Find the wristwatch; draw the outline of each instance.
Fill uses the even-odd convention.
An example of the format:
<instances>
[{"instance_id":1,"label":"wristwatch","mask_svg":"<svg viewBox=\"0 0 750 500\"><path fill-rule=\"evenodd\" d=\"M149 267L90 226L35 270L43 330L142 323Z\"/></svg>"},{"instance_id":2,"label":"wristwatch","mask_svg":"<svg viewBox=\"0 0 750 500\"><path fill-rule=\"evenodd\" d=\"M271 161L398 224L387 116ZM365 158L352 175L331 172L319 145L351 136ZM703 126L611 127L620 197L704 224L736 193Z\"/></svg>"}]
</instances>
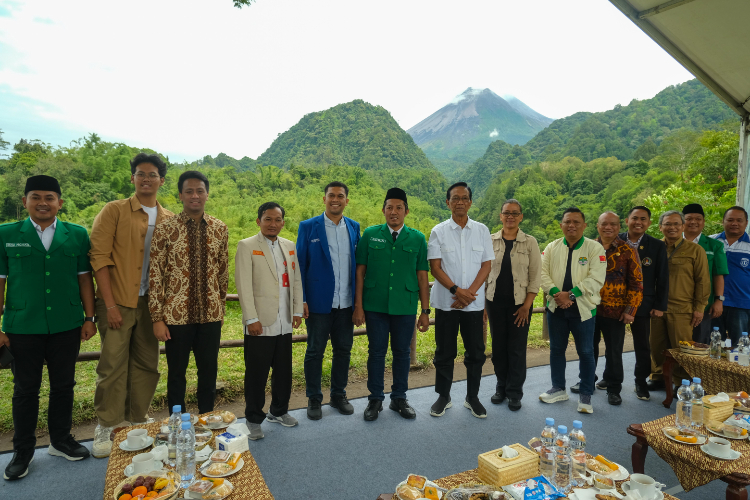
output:
<instances>
[{"instance_id":1,"label":"wristwatch","mask_svg":"<svg viewBox=\"0 0 750 500\"><path fill-rule=\"evenodd\" d=\"M572 302L574 302L576 301L576 297L574 293L575 292L570 291L569 293L569 297Z\"/></svg>"},{"instance_id":2,"label":"wristwatch","mask_svg":"<svg viewBox=\"0 0 750 500\"><path fill-rule=\"evenodd\" d=\"M449 290L449 291L451 294L455 294L458 288L459 288L458 285L453 285Z\"/></svg>"},{"instance_id":3,"label":"wristwatch","mask_svg":"<svg viewBox=\"0 0 750 500\"><path fill-rule=\"evenodd\" d=\"M97 319L96 315L91 317L86 317L85 316L84 321L89 321L93 323L96 323Z\"/></svg>"},{"instance_id":4,"label":"wristwatch","mask_svg":"<svg viewBox=\"0 0 750 500\"><path fill-rule=\"evenodd\" d=\"M423 309L421 310L422 314L430 315L429 314L431 313L431 309L427 308L429 309Z\"/></svg>"},{"instance_id":5,"label":"wristwatch","mask_svg":"<svg viewBox=\"0 0 750 500\"><path fill-rule=\"evenodd\" d=\"M721 295L717 295L719 296L716 296L716 300L717 299L720 301L724 302L725 300L725 296Z\"/></svg>"}]
</instances>

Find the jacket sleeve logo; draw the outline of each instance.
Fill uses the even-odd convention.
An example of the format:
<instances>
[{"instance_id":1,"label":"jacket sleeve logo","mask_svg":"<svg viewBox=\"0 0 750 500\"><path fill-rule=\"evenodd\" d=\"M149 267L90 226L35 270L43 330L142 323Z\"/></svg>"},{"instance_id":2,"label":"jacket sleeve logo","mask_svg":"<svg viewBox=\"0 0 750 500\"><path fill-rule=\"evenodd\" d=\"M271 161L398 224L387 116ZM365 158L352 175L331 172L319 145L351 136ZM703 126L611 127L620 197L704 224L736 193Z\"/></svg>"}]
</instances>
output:
<instances>
[{"instance_id":1,"label":"jacket sleeve logo","mask_svg":"<svg viewBox=\"0 0 750 500\"><path fill-rule=\"evenodd\" d=\"M253 250L253 255L258 255L263 256L264 254L264 252L259 250Z\"/></svg>"}]
</instances>

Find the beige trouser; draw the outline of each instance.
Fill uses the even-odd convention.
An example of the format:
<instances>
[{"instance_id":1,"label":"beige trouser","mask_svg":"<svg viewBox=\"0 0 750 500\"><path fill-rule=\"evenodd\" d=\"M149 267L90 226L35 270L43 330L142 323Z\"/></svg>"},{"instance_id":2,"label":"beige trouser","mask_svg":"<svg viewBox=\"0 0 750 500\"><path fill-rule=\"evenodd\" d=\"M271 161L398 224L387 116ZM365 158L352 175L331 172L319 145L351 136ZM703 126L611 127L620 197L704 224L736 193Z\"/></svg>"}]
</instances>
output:
<instances>
[{"instance_id":1,"label":"beige trouser","mask_svg":"<svg viewBox=\"0 0 750 500\"><path fill-rule=\"evenodd\" d=\"M108 328L106 305L102 299L96 299L96 309L102 346L101 355L97 368L97 382L94 403L100 425L107 427L114 426L125 420L132 422L143 422L147 420L148 411L154 395L160 375L158 370L159 354L159 344L154 334L148 306L148 296L138 298L137 308L118 307L123 320L120 328L115 330Z\"/></svg>"},{"instance_id":2,"label":"beige trouser","mask_svg":"<svg viewBox=\"0 0 750 500\"><path fill-rule=\"evenodd\" d=\"M663 353L664 350L679 347L679 341L692 341L692 313L664 313L661 318L651 317L651 325L650 340L652 373L650 378L655 381L662 380L663 376L662 370L665 357ZM689 378L687 372L680 366L675 363L673 371L673 382L679 386L682 379Z\"/></svg>"}]
</instances>

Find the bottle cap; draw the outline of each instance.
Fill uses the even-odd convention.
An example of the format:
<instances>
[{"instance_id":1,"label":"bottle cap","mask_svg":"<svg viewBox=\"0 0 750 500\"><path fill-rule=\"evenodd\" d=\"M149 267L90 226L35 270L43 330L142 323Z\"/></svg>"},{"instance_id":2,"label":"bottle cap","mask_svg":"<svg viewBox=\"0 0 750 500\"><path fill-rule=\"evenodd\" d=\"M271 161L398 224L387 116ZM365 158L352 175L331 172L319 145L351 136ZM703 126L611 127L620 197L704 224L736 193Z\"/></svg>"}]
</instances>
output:
<instances>
[{"instance_id":1,"label":"bottle cap","mask_svg":"<svg viewBox=\"0 0 750 500\"><path fill-rule=\"evenodd\" d=\"M693 383L698 384L702 383L701 382L701 379L697 377L694 377L693 379Z\"/></svg>"},{"instance_id":2,"label":"bottle cap","mask_svg":"<svg viewBox=\"0 0 750 500\"><path fill-rule=\"evenodd\" d=\"M567 427L563 425L559 425L561 426L558 426L558 433L561 434L567 434Z\"/></svg>"},{"instance_id":3,"label":"bottle cap","mask_svg":"<svg viewBox=\"0 0 750 500\"><path fill-rule=\"evenodd\" d=\"M189 413L183 413L181 416L181 420L184 421L190 422L191 416Z\"/></svg>"},{"instance_id":4,"label":"bottle cap","mask_svg":"<svg viewBox=\"0 0 750 500\"><path fill-rule=\"evenodd\" d=\"M555 422L553 418L549 418L548 416L545 421L547 426L553 426Z\"/></svg>"},{"instance_id":5,"label":"bottle cap","mask_svg":"<svg viewBox=\"0 0 750 500\"><path fill-rule=\"evenodd\" d=\"M713 330L718 332L719 331L719 327L713 327Z\"/></svg>"},{"instance_id":6,"label":"bottle cap","mask_svg":"<svg viewBox=\"0 0 750 500\"><path fill-rule=\"evenodd\" d=\"M181 405L174 405L172 409L172 412L175 413L180 413L181 409Z\"/></svg>"},{"instance_id":7,"label":"bottle cap","mask_svg":"<svg viewBox=\"0 0 750 500\"><path fill-rule=\"evenodd\" d=\"M581 429L582 427L582 422L579 420L574 420L573 423L573 427L576 429Z\"/></svg>"},{"instance_id":8,"label":"bottle cap","mask_svg":"<svg viewBox=\"0 0 750 500\"><path fill-rule=\"evenodd\" d=\"M687 379L683 379L682 381L682 385L687 385L685 386L689 385L689 381Z\"/></svg>"},{"instance_id":9,"label":"bottle cap","mask_svg":"<svg viewBox=\"0 0 750 500\"><path fill-rule=\"evenodd\" d=\"M182 422L181 427L184 430L189 430L190 428L190 422Z\"/></svg>"},{"instance_id":10,"label":"bottle cap","mask_svg":"<svg viewBox=\"0 0 750 500\"><path fill-rule=\"evenodd\" d=\"M742 332L742 336L748 336L748 332Z\"/></svg>"}]
</instances>

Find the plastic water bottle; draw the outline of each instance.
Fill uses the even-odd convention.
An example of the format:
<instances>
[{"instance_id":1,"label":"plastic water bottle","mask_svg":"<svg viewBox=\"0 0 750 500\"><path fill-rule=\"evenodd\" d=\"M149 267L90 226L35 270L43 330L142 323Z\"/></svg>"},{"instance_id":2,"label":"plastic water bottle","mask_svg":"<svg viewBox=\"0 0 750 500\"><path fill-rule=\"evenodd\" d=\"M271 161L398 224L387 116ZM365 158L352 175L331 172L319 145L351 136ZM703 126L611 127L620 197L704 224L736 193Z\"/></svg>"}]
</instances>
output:
<instances>
[{"instance_id":1,"label":"plastic water bottle","mask_svg":"<svg viewBox=\"0 0 750 500\"><path fill-rule=\"evenodd\" d=\"M718 327L714 327L711 333L710 342L710 357L713 359L721 359L722 345L721 334Z\"/></svg>"},{"instance_id":2,"label":"plastic water bottle","mask_svg":"<svg viewBox=\"0 0 750 500\"><path fill-rule=\"evenodd\" d=\"M555 446L555 464L556 470L555 481L555 485L560 491L565 492L569 491L571 487L571 469L572 467L570 454L570 442L566 426L560 425L558 429Z\"/></svg>"},{"instance_id":3,"label":"plastic water bottle","mask_svg":"<svg viewBox=\"0 0 750 500\"><path fill-rule=\"evenodd\" d=\"M180 419L181 417L181 422L188 422L190 425L190 429L194 436L195 432L195 429L191 419L191 415L188 413L182 413Z\"/></svg>"},{"instance_id":4,"label":"plastic water bottle","mask_svg":"<svg viewBox=\"0 0 750 500\"><path fill-rule=\"evenodd\" d=\"M541 436L542 447L540 453L540 474L554 484L555 470L555 454L554 449L557 432L554 427L555 422L553 418L546 418L546 425L543 430Z\"/></svg>"},{"instance_id":5,"label":"plastic water bottle","mask_svg":"<svg viewBox=\"0 0 750 500\"><path fill-rule=\"evenodd\" d=\"M175 405L171 416L170 417L168 423L169 430L168 445L168 461L170 466L174 467L176 464L177 438L180 430L181 416L181 405Z\"/></svg>"},{"instance_id":6,"label":"plastic water bottle","mask_svg":"<svg viewBox=\"0 0 750 500\"><path fill-rule=\"evenodd\" d=\"M177 445L177 463L176 467L177 473L180 477L180 488L187 489L194 481L196 472L195 459L195 438L193 433L190 428L190 422L182 422L181 430L178 436Z\"/></svg>"},{"instance_id":7,"label":"plastic water bottle","mask_svg":"<svg viewBox=\"0 0 750 500\"><path fill-rule=\"evenodd\" d=\"M742 332L742 335L738 342L738 364L741 366L750 366L750 339L748 336L748 332Z\"/></svg>"},{"instance_id":8,"label":"plastic water bottle","mask_svg":"<svg viewBox=\"0 0 750 500\"><path fill-rule=\"evenodd\" d=\"M676 410L676 426L681 429L689 429L692 423L692 394L689 387L689 381L683 378L681 387L678 389L677 394L678 400Z\"/></svg>"},{"instance_id":9,"label":"plastic water bottle","mask_svg":"<svg viewBox=\"0 0 750 500\"><path fill-rule=\"evenodd\" d=\"M701 384L701 379L697 377L693 377L693 382L689 387L692 394L692 410L691 419L693 430L700 431L703 424L703 403L702 399L705 395L705 391Z\"/></svg>"},{"instance_id":10,"label":"plastic water bottle","mask_svg":"<svg viewBox=\"0 0 750 500\"><path fill-rule=\"evenodd\" d=\"M585 436L582 430L582 422L579 420L573 420L573 429L570 433L570 456L572 464L572 473L573 477L572 482L580 486L585 484L583 477L586 477L586 456L585 452L586 440Z\"/></svg>"}]
</instances>

